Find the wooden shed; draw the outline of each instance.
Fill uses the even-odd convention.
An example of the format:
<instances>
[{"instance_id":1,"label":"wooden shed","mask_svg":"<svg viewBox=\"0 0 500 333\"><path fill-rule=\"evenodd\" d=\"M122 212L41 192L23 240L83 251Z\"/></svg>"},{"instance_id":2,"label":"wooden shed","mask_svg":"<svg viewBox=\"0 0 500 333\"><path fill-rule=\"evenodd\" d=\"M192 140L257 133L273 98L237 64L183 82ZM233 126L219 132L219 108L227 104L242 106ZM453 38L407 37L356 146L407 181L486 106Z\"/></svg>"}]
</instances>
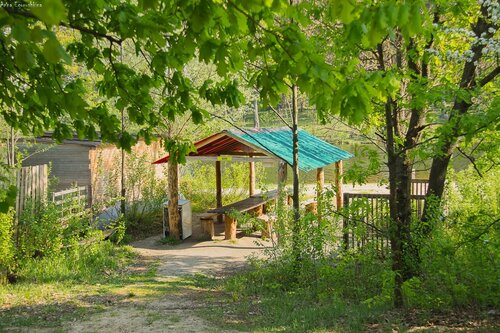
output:
<instances>
[{"instance_id":1,"label":"wooden shed","mask_svg":"<svg viewBox=\"0 0 500 333\"><path fill-rule=\"evenodd\" d=\"M66 140L59 144L55 143L50 134L36 138L34 144L21 143L20 148L26 150L29 155L22 163L23 166L50 164L50 177L57 178L55 186L52 190L57 191L68 189L76 185L86 187L88 192L89 205L101 200L108 189L110 182L115 182L116 188L119 190L121 157L121 150L112 144L104 143L100 140L92 141L75 138ZM154 142L150 145L146 145L142 140L132 147L132 153L146 154L148 160L153 161L160 157L164 152L159 142ZM163 166L154 166L157 178L163 178ZM126 153L124 161L128 159Z\"/></svg>"}]
</instances>

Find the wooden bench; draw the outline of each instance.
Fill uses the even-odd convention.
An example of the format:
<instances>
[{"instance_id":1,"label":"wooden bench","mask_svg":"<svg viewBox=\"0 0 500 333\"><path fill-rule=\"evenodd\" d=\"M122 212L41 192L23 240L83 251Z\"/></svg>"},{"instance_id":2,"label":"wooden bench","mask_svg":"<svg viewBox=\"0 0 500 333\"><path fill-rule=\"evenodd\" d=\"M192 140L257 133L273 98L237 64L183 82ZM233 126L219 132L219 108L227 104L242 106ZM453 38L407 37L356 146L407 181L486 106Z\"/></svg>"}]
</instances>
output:
<instances>
[{"instance_id":1,"label":"wooden bench","mask_svg":"<svg viewBox=\"0 0 500 333\"><path fill-rule=\"evenodd\" d=\"M209 210L208 213L220 214L224 214L225 228L225 239L229 239L232 240L236 239L237 222L235 218L231 217L229 213L233 211L242 212L240 213L253 211L257 216L265 211L265 206L268 202L275 201L277 197L277 191L271 191L262 194L258 194L237 202L214 209Z\"/></svg>"}]
</instances>

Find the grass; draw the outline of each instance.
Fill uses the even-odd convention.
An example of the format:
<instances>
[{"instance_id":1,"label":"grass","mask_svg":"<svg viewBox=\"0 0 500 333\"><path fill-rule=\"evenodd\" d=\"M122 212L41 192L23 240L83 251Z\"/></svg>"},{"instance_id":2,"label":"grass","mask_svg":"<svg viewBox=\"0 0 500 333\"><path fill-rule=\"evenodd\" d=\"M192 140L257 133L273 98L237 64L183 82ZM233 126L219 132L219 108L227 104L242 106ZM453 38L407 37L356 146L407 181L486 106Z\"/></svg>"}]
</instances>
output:
<instances>
[{"instance_id":1,"label":"grass","mask_svg":"<svg viewBox=\"0 0 500 333\"><path fill-rule=\"evenodd\" d=\"M142 309L145 326L154 325L157 321L168 319L169 323L176 324L182 319L177 315L167 316L160 315L157 310L149 306L152 302L167 299L183 298L188 294L202 290L208 286L210 279L200 275L188 276L184 278L164 278L157 275L158 262L154 260L147 261L136 256L128 246L117 246L107 241L85 249L76 254L60 257L39 259L28 262L20 272L20 279L14 284L0 286L0 332L9 331L30 331L38 329L45 329L51 332L65 332L70 322L90 320L97 314L113 309L119 310L129 308Z\"/></svg>"},{"instance_id":2,"label":"grass","mask_svg":"<svg viewBox=\"0 0 500 333\"><path fill-rule=\"evenodd\" d=\"M77 253L62 255L57 257L34 260L25 263L19 273L19 281L14 284L0 286L0 332L12 328L48 327L57 330L61 329L64 322L85 318L103 310L121 300L139 295L146 298L155 296L156 292L164 292L161 288L154 292L151 286L154 282L155 270L154 264L137 272L130 273L126 271L128 266L136 259L134 254L129 247L120 247L107 242L102 242L83 249ZM143 285L149 288L130 288L129 285Z\"/></svg>"},{"instance_id":3,"label":"grass","mask_svg":"<svg viewBox=\"0 0 500 333\"><path fill-rule=\"evenodd\" d=\"M301 293L270 294L264 293L256 295L237 296L231 293L227 293L227 285L218 285L219 295L206 302L224 303L224 306L212 307L200 310L200 314L206 319L220 326L222 330L233 330L247 332L359 332L364 331L370 322L382 322L384 327L388 328L397 326L397 318L387 317L387 309L381 308L372 308L362 305L356 305L330 299L321 301L311 299L310 295L305 295Z\"/></svg>"},{"instance_id":4,"label":"grass","mask_svg":"<svg viewBox=\"0 0 500 333\"><path fill-rule=\"evenodd\" d=\"M365 302L338 296L331 290L316 291L308 287L279 286L279 276L267 276L259 271L260 267L253 267L247 271L225 279L205 281L205 287L212 291L205 294L204 302L207 306L199 310L199 314L214 325L218 325L221 331L266 332L387 332L395 331L402 332L454 332L458 329L477 332L497 332L497 317L489 315L486 309L454 309L431 311L413 309L395 310L389 302Z\"/></svg>"},{"instance_id":5,"label":"grass","mask_svg":"<svg viewBox=\"0 0 500 333\"><path fill-rule=\"evenodd\" d=\"M56 258L32 261L23 269L20 281L14 285L0 286L0 331L30 331L37 328L46 329L52 332L65 332L69 322L91 320L97 314L105 311L111 315L122 309L135 308L141 316L146 327L179 323L184 319L174 311L194 312L206 320L219 331L266 332L390 332L394 330L404 332L416 327L422 327L419 331L430 332L438 331L451 332L458 328L467 328L476 332L496 332L495 318L482 311L443 311L439 313L413 310L397 311L385 303L368 303L339 296L327 289L319 292L307 287L299 288L289 284L279 269L272 269L265 273L259 265L233 276L222 279L197 274L180 278L165 278L157 275L158 261L145 261L135 256L129 247L117 246L106 242L64 259ZM149 305L156 302L162 304L168 300L174 308L166 314ZM177 308L176 299L191 299L187 309Z\"/></svg>"}]
</instances>

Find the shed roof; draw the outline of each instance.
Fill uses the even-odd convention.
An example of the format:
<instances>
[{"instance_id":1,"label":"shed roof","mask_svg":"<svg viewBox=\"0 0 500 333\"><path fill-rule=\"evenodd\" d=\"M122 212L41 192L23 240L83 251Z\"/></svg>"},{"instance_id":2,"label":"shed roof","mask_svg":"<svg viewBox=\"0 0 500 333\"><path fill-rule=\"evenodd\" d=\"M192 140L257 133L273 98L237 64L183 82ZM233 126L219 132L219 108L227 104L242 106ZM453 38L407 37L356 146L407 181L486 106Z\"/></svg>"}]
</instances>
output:
<instances>
[{"instance_id":1,"label":"shed roof","mask_svg":"<svg viewBox=\"0 0 500 333\"><path fill-rule=\"evenodd\" d=\"M190 153L189 156L209 156L232 155L261 156L271 156L282 160L291 166L293 163L293 154L292 131L287 127L281 128L268 128L236 130L237 129L225 130L206 138L195 143L196 152ZM303 171L308 171L326 166L339 161L353 157L353 155L303 130L299 130L299 168ZM168 162L168 155L154 162L155 164Z\"/></svg>"}]
</instances>

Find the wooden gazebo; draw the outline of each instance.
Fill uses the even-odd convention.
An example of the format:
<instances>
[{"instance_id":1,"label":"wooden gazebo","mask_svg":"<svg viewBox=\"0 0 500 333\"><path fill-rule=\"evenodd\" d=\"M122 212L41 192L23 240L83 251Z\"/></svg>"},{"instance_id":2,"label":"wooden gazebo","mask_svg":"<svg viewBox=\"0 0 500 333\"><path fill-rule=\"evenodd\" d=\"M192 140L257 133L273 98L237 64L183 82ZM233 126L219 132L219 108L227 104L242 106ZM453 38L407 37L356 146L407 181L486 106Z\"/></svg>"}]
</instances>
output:
<instances>
[{"instance_id":1,"label":"wooden gazebo","mask_svg":"<svg viewBox=\"0 0 500 333\"><path fill-rule=\"evenodd\" d=\"M248 162L250 171L249 184L249 198L256 197L255 188L255 162L278 162L278 195L286 181L287 171L287 165L292 166L293 157L292 132L287 126L282 128L236 129L222 131L199 141L195 143L196 151L189 154L187 158L200 160L215 161L216 183L216 201L217 209L223 211L222 200L221 171L221 161ZM318 191L322 191L324 184L324 167L334 163L336 167L337 207L342 206L341 180L342 168L342 161L352 157L353 155L303 130L299 130L299 169L306 172L317 170ZM235 225L226 225L226 239L234 239L236 231L236 222L231 222ZM169 162L168 155L154 162L156 164Z\"/></svg>"}]
</instances>

